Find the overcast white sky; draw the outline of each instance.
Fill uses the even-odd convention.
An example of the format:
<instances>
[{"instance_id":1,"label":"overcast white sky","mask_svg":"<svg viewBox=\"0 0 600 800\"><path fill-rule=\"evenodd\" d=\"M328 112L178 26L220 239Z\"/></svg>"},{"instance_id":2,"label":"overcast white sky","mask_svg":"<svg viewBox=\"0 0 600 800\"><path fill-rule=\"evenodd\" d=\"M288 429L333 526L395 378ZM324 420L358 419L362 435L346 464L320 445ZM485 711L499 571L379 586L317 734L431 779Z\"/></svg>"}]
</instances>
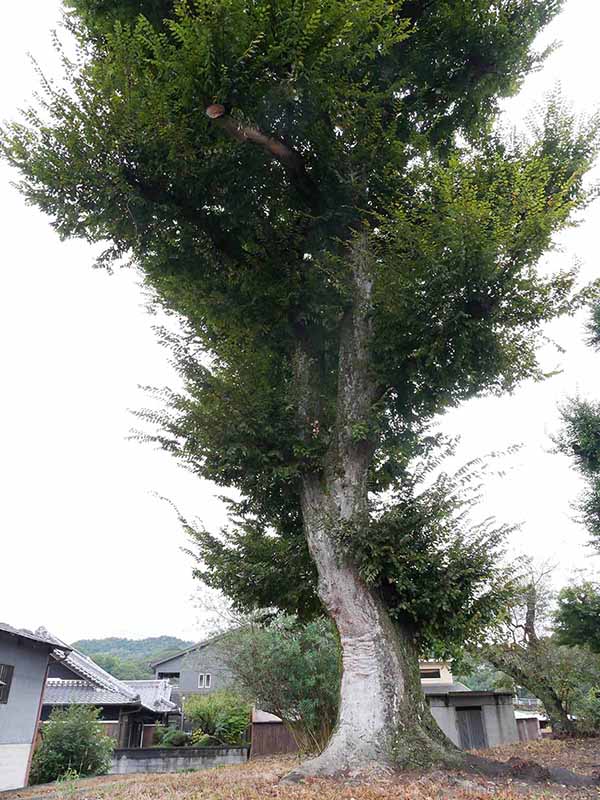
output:
<instances>
[{"instance_id":1,"label":"overcast white sky","mask_svg":"<svg viewBox=\"0 0 600 800\"><path fill-rule=\"evenodd\" d=\"M214 529L225 521L217 489L192 477L164 454L127 439L134 421L129 411L147 404L140 385L178 385L166 352L156 342L134 271L124 270L112 276L91 268L95 252L83 242L61 243L40 211L27 207L9 183L12 175L0 164L0 217L3 226L0 306L0 621L32 628L43 625L68 642L81 637L175 635L193 639L201 634L203 619L191 599L195 589L189 558L179 549L186 544L174 514L154 493L168 496L186 513ZM557 404L571 393L600 397L600 357L585 348L582 341L582 317L555 322L547 331L567 352L545 349L544 364L563 371L543 384L522 386L512 397L477 399L450 414L443 424L446 431L462 436L461 461L521 441L525 447L505 464L509 474L486 485L484 510L503 521L524 523L513 539L513 550L557 561L559 582L577 568L598 569L599 563L585 546L586 532L572 520L570 505L582 486L565 458L550 453L549 434L557 428ZM600 107L600 49L597 42L600 14L598 0L567 0L564 11L543 36L543 42L560 39L563 46L549 59L543 71L530 77L520 96L507 104L507 118L517 124L541 96L560 82L565 95L583 112ZM61 15L59 0L23 0L5 5L0 33L0 119L11 118L38 85L26 53L33 52L50 75L56 67L49 34ZM599 278L598 251L600 206L588 210L583 225L561 237L562 252L551 255L548 264L558 266L580 259L583 279Z\"/></svg>"}]
</instances>

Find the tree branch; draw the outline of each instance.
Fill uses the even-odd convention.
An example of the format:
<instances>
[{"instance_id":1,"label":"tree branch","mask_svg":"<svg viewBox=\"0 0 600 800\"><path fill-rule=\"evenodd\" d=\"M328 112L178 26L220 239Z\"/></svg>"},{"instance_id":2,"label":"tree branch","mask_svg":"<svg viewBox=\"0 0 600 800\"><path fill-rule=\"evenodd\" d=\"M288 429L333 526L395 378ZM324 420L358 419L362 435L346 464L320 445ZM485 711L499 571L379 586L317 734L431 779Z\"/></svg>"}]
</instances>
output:
<instances>
[{"instance_id":1,"label":"tree branch","mask_svg":"<svg viewBox=\"0 0 600 800\"><path fill-rule=\"evenodd\" d=\"M205 233L219 254L225 258L238 260L243 257L243 252L226 232L218 229L215 223L206 212L202 209L190 204L186 199L176 196L163 185L159 183L140 178L131 168L123 167L122 174L128 185L135 189L141 198L149 203L171 208L175 216L196 226Z\"/></svg>"},{"instance_id":2,"label":"tree branch","mask_svg":"<svg viewBox=\"0 0 600 800\"><path fill-rule=\"evenodd\" d=\"M318 188L306 170L303 158L292 148L281 141L264 133L254 126L242 124L228 115L224 106L220 104L211 104L206 109L206 115L213 121L215 125L232 138L241 143L252 143L262 148L272 158L280 163L284 168L294 186L309 204L314 207Z\"/></svg>"}]
</instances>

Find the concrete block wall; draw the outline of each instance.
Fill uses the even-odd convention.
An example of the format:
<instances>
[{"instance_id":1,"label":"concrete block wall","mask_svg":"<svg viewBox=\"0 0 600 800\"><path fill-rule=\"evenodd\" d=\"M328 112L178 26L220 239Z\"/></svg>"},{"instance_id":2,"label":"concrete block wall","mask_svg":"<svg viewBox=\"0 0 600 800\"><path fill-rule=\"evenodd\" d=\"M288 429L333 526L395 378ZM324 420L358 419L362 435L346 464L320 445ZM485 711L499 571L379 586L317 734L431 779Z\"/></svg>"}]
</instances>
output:
<instances>
[{"instance_id":1,"label":"concrete block wall","mask_svg":"<svg viewBox=\"0 0 600 800\"><path fill-rule=\"evenodd\" d=\"M240 764L245 763L248 758L248 748L242 747L207 747L203 748L166 748L124 749L114 750L111 774L158 773L178 772L184 770L192 770L209 769L216 766Z\"/></svg>"}]
</instances>

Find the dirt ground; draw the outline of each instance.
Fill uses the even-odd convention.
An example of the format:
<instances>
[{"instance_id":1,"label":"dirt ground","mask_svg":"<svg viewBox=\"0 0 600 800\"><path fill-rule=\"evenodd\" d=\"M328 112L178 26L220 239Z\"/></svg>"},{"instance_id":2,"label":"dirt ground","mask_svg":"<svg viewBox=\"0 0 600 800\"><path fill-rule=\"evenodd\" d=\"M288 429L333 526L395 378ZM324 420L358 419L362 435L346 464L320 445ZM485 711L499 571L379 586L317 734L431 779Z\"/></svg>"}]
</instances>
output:
<instances>
[{"instance_id":1,"label":"dirt ground","mask_svg":"<svg viewBox=\"0 0 600 800\"><path fill-rule=\"evenodd\" d=\"M554 783L526 784L517 775L491 779L469 773L436 770L426 773L406 773L358 779L350 777L342 781L324 780L311 780L299 785L280 783L280 779L298 763L294 757L253 760L244 765L193 772L154 775L108 776L26 789L2 794L2 800L108 800L407 800L512 800L552 798L575 798L600 800L600 786L569 787ZM575 741L543 740L501 747L480 752L487 757L505 761L512 757L535 761L544 767L563 767L584 775L600 774L600 738Z\"/></svg>"}]
</instances>

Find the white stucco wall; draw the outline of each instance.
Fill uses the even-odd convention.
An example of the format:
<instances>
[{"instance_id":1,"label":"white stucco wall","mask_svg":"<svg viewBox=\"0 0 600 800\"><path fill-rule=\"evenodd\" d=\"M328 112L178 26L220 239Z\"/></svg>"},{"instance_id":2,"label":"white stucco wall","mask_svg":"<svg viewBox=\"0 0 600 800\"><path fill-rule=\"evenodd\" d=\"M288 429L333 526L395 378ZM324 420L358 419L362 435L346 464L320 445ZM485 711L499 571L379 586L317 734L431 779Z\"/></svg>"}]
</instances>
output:
<instances>
[{"instance_id":1,"label":"white stucco wall","mask_svg":"<svg viewBox=\"0 0 600 800\"><path fill-rule=\"evenodd\" d=\"M25 784L28 762L31 744L0 744L0 791L21 788Z\"/></svg>"}]
</instances>

